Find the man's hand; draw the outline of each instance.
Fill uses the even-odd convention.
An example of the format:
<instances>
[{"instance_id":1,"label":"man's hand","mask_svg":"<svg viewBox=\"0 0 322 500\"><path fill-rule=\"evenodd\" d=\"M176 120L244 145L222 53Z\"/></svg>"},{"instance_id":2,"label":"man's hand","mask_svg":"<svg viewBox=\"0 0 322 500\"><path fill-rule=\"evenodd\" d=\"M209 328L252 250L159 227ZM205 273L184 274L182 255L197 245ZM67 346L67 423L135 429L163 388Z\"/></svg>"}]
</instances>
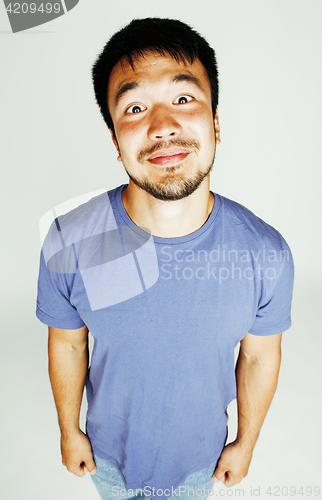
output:
<instances>
[{"instance_id":1,"label":"man's hand","mask_svg":"<svg viewBox=\"0 0 322 500\"><path fill-rule=\"evenodd\" d=\"M213 476L214 483L221 481L225 486L230 487L238 483L247 475L252 456L252 454L248 452L247 453L237 441L230 443L224 448L220 457L218 465Z\"/></svg>"},{"instance_id":2,"label":"man's hand","mask_svg":"<svg viewBox=\"0 0 322 500\"><path fill-rule=\"evenodd\" d=\"M87 471L92 475L96 473L96 468L92 453L91 445L89 440L85 434L80 430L69 436L61 439L61 444L62 462L64 466L66 466L68 471L79 477L81 477L85 475Z\"/></svg>"}]
</instances>

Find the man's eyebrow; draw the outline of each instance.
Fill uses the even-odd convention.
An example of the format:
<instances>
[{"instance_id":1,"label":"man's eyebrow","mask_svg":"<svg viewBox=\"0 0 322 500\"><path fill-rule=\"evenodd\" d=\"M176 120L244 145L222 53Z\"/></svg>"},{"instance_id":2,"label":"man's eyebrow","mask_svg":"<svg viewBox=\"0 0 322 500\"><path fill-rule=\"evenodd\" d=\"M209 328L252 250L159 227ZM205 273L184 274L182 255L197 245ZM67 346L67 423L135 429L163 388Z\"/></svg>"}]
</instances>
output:
<instances>
[{"instance_id":1,"label":"man's eyebrow","mask_svg":"<svg viewBox=\"0 0 322 500\"><path fill-rule=\"evenodd\" d=\"M127 82L121 85L115 97L114 102L114 106L116 107L121 97L127 92L139 86L139 83L135 81L129 81L131 82Z\"/></svg>"},{"instance_id":2,"label":"man's eyebrow","mask_svg":"<svg viewBox=\"0 0 322 500\"><path fill-rule=\"evenodd\" d=\"M180 73L173 78L172 82L175 83L186 81L191 83L195 85L202 90L204 90L202 85L199 79L193 75L189 73Z\"/></svg>"},{"instance_id":3,"label":"man's eyebrow","mask_svg":"<svg viewBox=\"0 0 322 500\"><path fill-rule=\"evenodd\" d=\"M189 82L195 85L203 91L203 87L199 79L193 75L189 73L178 73L171 81L172 83L176 83L180 82L185 81ZM120 85L119 89L115 97L114 102L114 106L116 107L120 100L123 95L127 92L140 86L140 83L136 81L131 81Z\"/></svg>"}]
</instances>

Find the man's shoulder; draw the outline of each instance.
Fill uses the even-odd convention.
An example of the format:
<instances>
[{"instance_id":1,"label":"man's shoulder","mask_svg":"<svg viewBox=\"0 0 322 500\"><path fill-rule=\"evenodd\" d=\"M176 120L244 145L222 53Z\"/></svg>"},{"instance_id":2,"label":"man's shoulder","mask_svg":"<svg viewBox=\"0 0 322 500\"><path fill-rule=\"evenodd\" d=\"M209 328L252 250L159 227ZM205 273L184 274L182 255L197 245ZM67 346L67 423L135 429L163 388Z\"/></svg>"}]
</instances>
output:
<instances>
[{"instance_id":1,"label":"man's shoulder","mask_svg":"<svg viewBox=\"0 0 322 500\"><path fill-rule=\"evenodd\" d=\"M89 193L69 201L61 205L62 209L57 215L57 218L60 223L65 226L76 226L94 222L94 220L100 219L111 209L111 205L114 204L114 200L117 193L121 186L120 186L108 191L104 189L94 193ZM68 211L63 209L68 206Z\"/></svg>"},{"instance_id":2,"label":"man's shoulder","mask_svg":"<svg viewBox=\"0 0 322 500\"><path fill-rule=\"evenodd\" d=\"M226 221L234 232L243 236L242 239L244 240L249 238L253 241L257 241L261 246L266 245L276 247L283 249L287 244L285 240L277 229L266 222L245 206L235 201L218 194L221 204L223 221Z\"/></svg>"},{"instance_id":3,"label":"man's shoulder","mask_svg":"<svg viewBox=\"0 0 322 500\"><path fill-rule=\"evenodd\" d=\"M56 225L58 221L59 227L74 231L95 222L102 218L107 209L110 207L110 201L109 192L106 191L97 195L71 209L64 213L59 214L56 218Z\"/></svg>"},{"instance_id":4,"label":"man's shoulder","mask_svg":"<svg viewBox=\"0 0 322 500\"><path fill-rule=\"evenodd\" d=\"M69 200L57 206L45 214L40 221L40 227L41 233L45 236L56 227L60 231L71 231L74 233L82 229L88 225L96 225L98 221L104 219L112 209L112 205L114 201L117 192L123 186L119 186L111 190L102 189L97 191L85 194Z\"/></svg>"},{"instance_id":5,"label":"man's shoulder","mask_svg":"<svg viewBox=\"0 0 322 500\"><path fill-rule=\"evenodd\" d=\"M65 202L46 213L40 222L40 230L42 246L46 261L54 254L58 251L71 245L78 242L83 241L96 235L104 233L118 228L112 205L115 203L115 197L121 186L109 191L103 190L93 193L89 193Z\"/></svg>"}]
</instances>

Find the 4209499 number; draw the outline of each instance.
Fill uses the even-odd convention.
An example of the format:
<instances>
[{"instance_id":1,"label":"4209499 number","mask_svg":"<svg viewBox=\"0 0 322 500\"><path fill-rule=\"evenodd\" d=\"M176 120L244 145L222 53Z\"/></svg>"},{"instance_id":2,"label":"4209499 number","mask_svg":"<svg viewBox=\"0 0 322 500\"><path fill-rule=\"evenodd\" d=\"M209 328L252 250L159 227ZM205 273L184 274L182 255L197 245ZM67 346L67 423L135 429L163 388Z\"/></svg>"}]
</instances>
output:
<instances>
[{"instance_id":1,"label":"4209499 number","mask_svg":"<svg viewBox=\"0 0 322 500\"><path fill-rule=\"evenodd\" d=\"M49 3L42 3L38 6L34 3L26 4L28 3L10 3L5 10L11 14L21 14L21 13L25 14L29 13L33 14L38 13L45 13L49 14L53 12L57 14L61 11L61 4L56 2L57 3L53 3L47 2Z\"/></svg>"},{"instance_id":2,"label":"4209499 number","mask_svg":"<svg viewBox=\"0 0 322 500\"><path fill-rule=\"evenodd\" d=\"M273 497L282 496L286 497L287 496L291 496L300 495L304 497L311 496L320 496L320 487L318 486L313 487L309 486L305 487L286 486L281 487L279 486L270 487L266 490L265 494Z\"/></svg>"}]
</instances>

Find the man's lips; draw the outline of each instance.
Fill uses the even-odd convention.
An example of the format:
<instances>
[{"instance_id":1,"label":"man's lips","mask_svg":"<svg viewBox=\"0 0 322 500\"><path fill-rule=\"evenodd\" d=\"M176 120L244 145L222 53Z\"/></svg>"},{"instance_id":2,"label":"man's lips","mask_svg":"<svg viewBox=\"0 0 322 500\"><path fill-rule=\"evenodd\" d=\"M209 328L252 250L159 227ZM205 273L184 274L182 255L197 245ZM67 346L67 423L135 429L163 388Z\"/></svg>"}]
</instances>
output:
<instances>
[{"instance_id":1,"label":"man's lips","mask_svg":"<svg viewBox=\"0 0 322 500\"><path fill-rule=\"evenodd\" d=\"M157 165L175 165L179 163L185 159L192 151L185 148L172 147L174 148L170 148L160 149L151 155L146 159L151 163Z\"/></svg>"}]
</instances>

